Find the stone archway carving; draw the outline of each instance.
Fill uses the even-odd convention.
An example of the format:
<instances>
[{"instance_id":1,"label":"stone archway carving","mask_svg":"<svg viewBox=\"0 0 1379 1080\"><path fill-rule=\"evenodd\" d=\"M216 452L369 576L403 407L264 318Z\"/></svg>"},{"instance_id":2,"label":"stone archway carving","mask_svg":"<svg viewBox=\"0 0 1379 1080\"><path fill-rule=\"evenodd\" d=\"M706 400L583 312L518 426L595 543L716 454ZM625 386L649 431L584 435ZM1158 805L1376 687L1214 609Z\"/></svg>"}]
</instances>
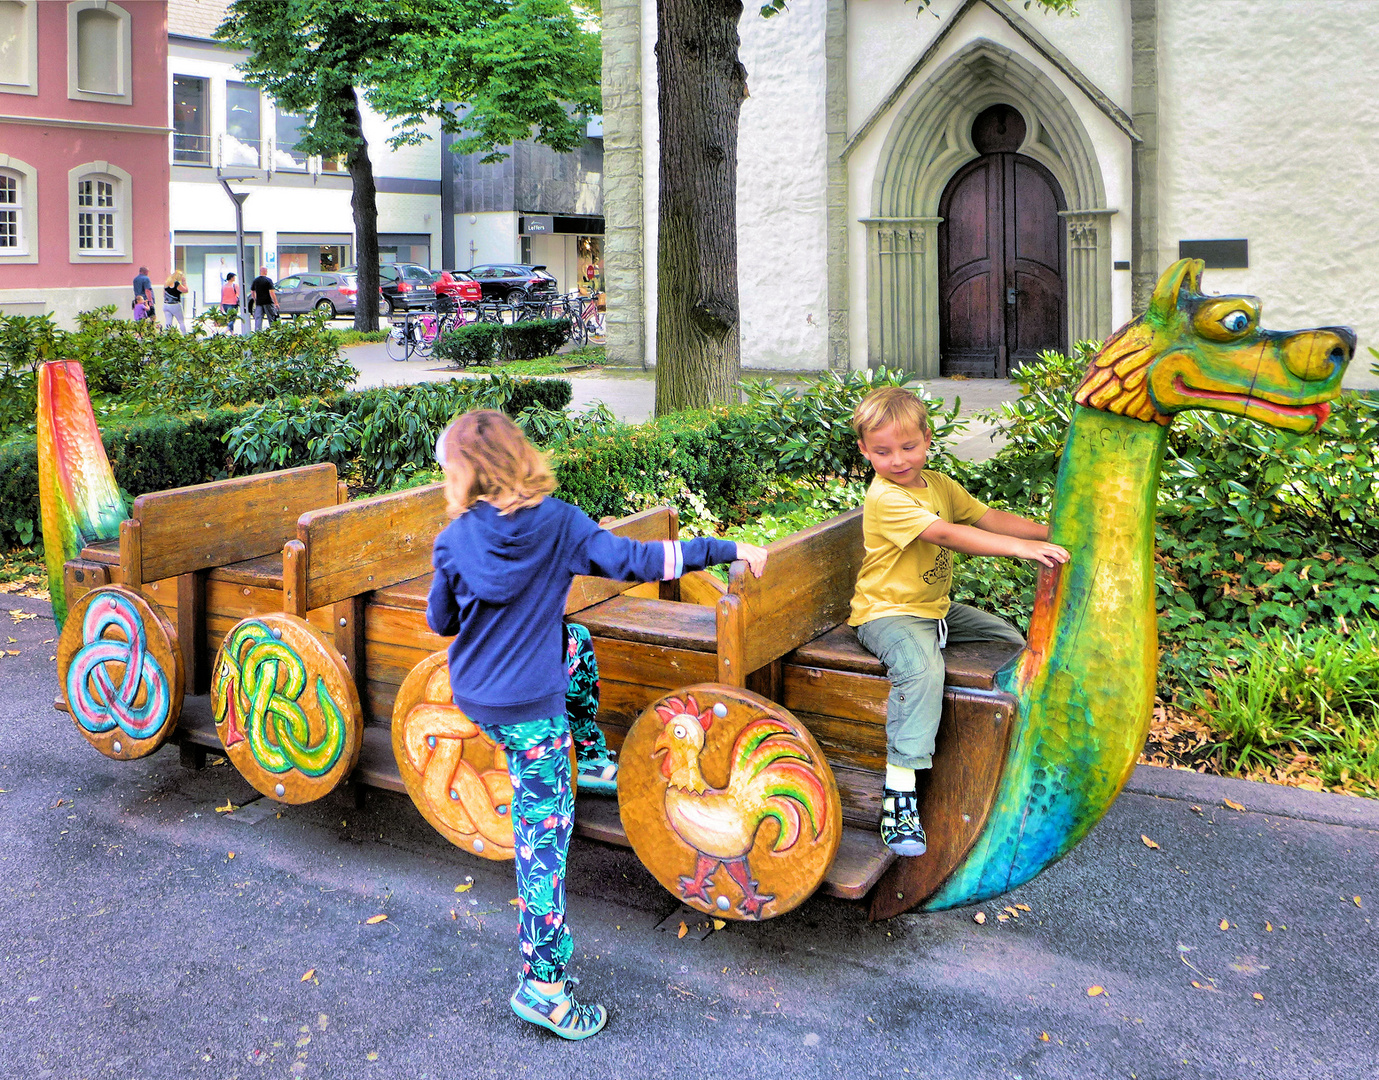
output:
<instances>
[{"instance_id":1,"label":"stone archway carving","mask_svg":"<svg viewBox=\"0 0 1379 1080\"><path fill-rule=\"evenodd\" d=\"M944 187L957 170L979 155L971 140L972 121L983 109L1003 102L1019 108L1027 123L1026 139L1019 152L1037 160L1055 175L1068 201L1065 230L1069 343L1105 337L1111 330L1111 274L1109 216L1101 172L1091 140L1069 101L1047 75L1010 50L987 39L978 39L944 64L903 107L883 144L867 220L869 362L912 370L927 378L939 374L937 210Z\"/></svg>"}]
</instances>

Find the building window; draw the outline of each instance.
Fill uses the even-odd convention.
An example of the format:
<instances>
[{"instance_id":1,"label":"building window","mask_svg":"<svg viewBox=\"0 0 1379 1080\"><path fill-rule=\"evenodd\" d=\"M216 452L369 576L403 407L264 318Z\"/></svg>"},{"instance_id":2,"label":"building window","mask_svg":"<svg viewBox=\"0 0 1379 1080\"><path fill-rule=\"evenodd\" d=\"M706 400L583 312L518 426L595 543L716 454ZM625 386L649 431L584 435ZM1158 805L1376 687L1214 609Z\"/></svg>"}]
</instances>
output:
<instances>
[{"instance_id":1,"label":"building window","mask_svg":"<svg viewBox=\"0 0 1379 1080\"><path fill-rule=\"evenodd\" d=\"M15 263L30 263L38 261L36 237L33 233L37 222L36 208L37 198L36 171L24 162L0 152L0 265Z\"/></svg>"},{"instance_id":2,"label":"building window","mask_svg":"<svg viewBox=\"0 0 1379 1080\"><path fill-rule=\"evenodd\" d=\"M0 93L37 94L37 0L0 0Z\"/></svg>"},{"instance_id":3,"label":"building window","mask_svg":"<svg viewBox=\"0 0 1379 1080\"><path fill-rule=\"evenodd\" d=\"M190 76L173 75L172 93L173 163L178 164L207 166L211 164L211 139L209 125L209 80Z\"/></svg>"},{"instance_id":4,"label":"building window","mask_svg":"<svg viewBox=\"0 0 1379 1080\"><path fill-rule=\"evenodd\" d=\"M129 230L130 174L107 162L92 162L69 172L71 187L71 262L130 262Z\"/></svg>"},{"instance_id":5,"label":"building window","mask_svg":"<svg viewBox=\"0 0 1379 1080\"><path fill-rule=\"evenodd\" d=\"M23 179L18 173L5 169L0 171L0 254L15 254L21 252L23 245Z\"/></svg>"},{"instance_id":6,"label":"building window","mask_svg":"<svg viewBox=\"0 0 1379 1080\"><path fill-rule=\"evenodd\" d=\"M132 104L131 81L131 16L125 9L107 0L74 0L68 7L68 97L76 99Z\"/></svg>"},{"instance_id":7,"label":"building window","mask_svg":"<svg viewBox=\"0 0 1379 1080\"><path fill-rule=\"evenodd\" d=\"M226 85L226 114L223 165L247 165L257 168L261 167L261 113L260 96L257 89L241 82L229 81Z\"/></svg>"},{"instance_id":8,"label":"building window","mask_svg":"<svg viewBox=\"0 0 1379 1080\"><path fill-rule=\"evenodd\" d=\"M276 114L275 129L275 142L272 166L274 170L288 170L305 171L307 166L306 156L296 150L296 145L302 134L303 120L298 115L278 110Z\"/></svg>"}]
</instances>

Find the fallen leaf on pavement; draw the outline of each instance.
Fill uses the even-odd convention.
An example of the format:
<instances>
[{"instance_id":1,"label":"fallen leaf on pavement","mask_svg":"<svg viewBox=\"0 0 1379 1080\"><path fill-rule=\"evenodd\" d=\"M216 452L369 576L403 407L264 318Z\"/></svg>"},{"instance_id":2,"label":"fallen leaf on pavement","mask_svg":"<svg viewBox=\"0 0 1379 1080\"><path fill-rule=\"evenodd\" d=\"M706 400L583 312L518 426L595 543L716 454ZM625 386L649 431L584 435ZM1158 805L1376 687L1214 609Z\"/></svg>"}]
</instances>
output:
<instances>
[{"instance_id":1,"label":"fallen leaf on pavement","mask_svg":"<svg viewBox=\"0 0 1379 1080\"><path fill-rule=\"evenodd\" d=\"M512 899L508 901L509 905L514 906L520 906L522 902L520 897Z\"/></svg>"},{"instance_id":2,"label":"fallen leaf on pavement","mask_svg":"<svg viewBox=\"0 0 1379 1080\"><path fill-rule=\"evenodd\" d=\"M714 918L712 922L714 930L722 930L726 925L726 921L722 919Z\"/></svg>"},{"instance_id":3,"label":"fallen leaf on pavement","mask_svg":"<svg viewBox=\"0 0 1379 1080\"><path fill-rule=\"evenodd\" d=\"M1098 996L1104 993L1104 988L1099 985L1094 985L1087 989L1087 996L1092 997Z\"/></svg>"},{"instance_id":4,"label":"fallen leaf on pavement","mask_svg":"<svg viewBox=\"0 0 1379 1080\"><path fill-rule=\"evenodd\" d=\"M984 912L978 911L973 917L975 922L980 925L985 924L987 920L987 916Z\"/></svg>"},{"instance_id":5,"label":"fallen leaf on pavement","mask_svg":"<svg viewBox=\"0 0 1379 1080\"><path fill-rule=\"evenodd\" d=\"M1148 848L1153 849L1159 849L1160 845L1143 833L1141 836L1142 843Z\"/></svg>"},{"instance_id":6,"label":"fallen leaf on pavement","mask_svg":"<svg viewBox=\"0 0 1379 1080\"><path fill-rule=\"evenodd\" d=\"M677 938L682 938L687 935L688 929L686 923L681 921L678 929Z\"/></svg>"},{"instance_id":7,"label":"fallen leaf on pavement","mask_svg":"<svg viewBox=\"0 0 1379 1080\"><path fill-rule=\"evenodd\" d=\"M306 971L301 977L299 981L304 982L308 981L314 977L315 973L315 969L313 968Z\"/></svg>"},{"instance_id":8,"label":"fallen leaf on pavement","mask_svg":"<svg viewBox=\"0 0 1379 1080\"><path fill-rule=\"evenodd\" d=\"M227 858L231 860L234 858L236 853L233 851L229 851L227 854Z\"/></svg>"},{"instance_id":9,"label":"fallen leaf on pavement","mask_svg":"<svg viewBox=\"0 0 1379 1080\"><path fill-rule=\"evenodd\" d=\"M1202 808L1198 805L1192 805L1190 808L1191 811L1199 814L1203 814Z\"/></svg>"},{"instance_id":10,"label":"fallen leaf on pavement","mask_svg":"<svg viewBox=\"0 0 1379 1080\"><path fill-rule=\"evenodd\" d=\"M1015 907L1007 905L1002 909L1018 920L1019 912Z\"/></svg>"},{"instance_id":11,"label":"fallen leaf on pavement","mask_svg":"<svg viewBox=\"0 0 1379 1080\"><path fill-rule=\"evenodd\" d=\"M1039 1037L1040 1041L1046 1042L1050 1041L1050 1037L1046 1031L1041 1033Z\"/></svg>"},{"instance_id":12,"label":"fallen leaf on pavement","mask_svg":"<svg viewBox=\"0 0 1379 1080\"><path fill-rule=\"evenodd\" d=\"M1031 912L1032 910L1030 906L1026 904L1021 903L1014 905L1018 909L1027 912Z\"/></svg>"},{"instance_id":13,"label":"fallen leaf on pavement","mask_svg":"<svg viewBox=\"0 0 1379 1080\"><path fill-rule=\"evenodd\" d=\"M223 813L232 812L238 808L236 807L228 797L227 799L227 803L224 807L219 806L215 807L216 813Z\"/></svg>"},{"instance_id":14,"label":"fallen leaf on pavement","mask_svg":"<svg viewBox=\"0 0 1379 1080\"><path fill-rule=\"evenodd\" d=\"M5 651L11 656L17 656L21 655L20 651L11 649Z\"/></svg>"},{"instance_id":15,"label":"fallen leaf on pavement","mask_svg":"<svg viewBox=\"0 0 1379 1080\"><path fill-rule=\"evenodd\" d=\"M1235 810L1243 812L1245 809L1244 805L1227 798L1223 798L1223 803L1225 806Z\"/></svg>"},{"instance_id":16,"label":"fallen leaf on pavement","mask_svg":"<svg viewBox=\"0 0 1379 1080\"><path fill-rule=\"evenodd\" d=\"M379 1055L376 1051L371 1051L366 1054L366 1059L370 1061L376 1061Z\"/></svg>"},{"instance_id":17,"label":"fallen leaf on pavement","mask_svg":"<svg viewBox=\"0 0 1379 1080\"><path fill-rule=\"evenodd\" d=\"M8 613L15 623L38 618L36 613L31 613L16 609L10 609Z\"/></svg>"},{"instance_id":18,"label":"fallen leaf on pavement","mask_svg":"<svg viewBox=\"0 0 1379 1080\"><path fill-rule=\"evenodd\" d=\"M1010 917L1009 915L1002 912L997 914L997 920L1001 922L1009 921Z\"/></svg>"},{"instance_id":19,"label":"fallen leaf on pavement","mask_svg":"<svg viewBox=\"0 0 1379 1080\"><path fill-rule=\"evenodd\" d=\"M370 924L370 925L379 923L388 919L388 915L384 913L380 913L370 917L366 920L366 924Z\"/></svg>"},{"instance_id":20,"label":"fallen leaf on pavement","mask_svg":"<svg viewBox=\"0 0 1379 1080\"><path fill-rule=\"evenodd\" d=\"M63 798L59 798L52 804L50 808L58 808L64 805L65 801Z\"/></svg>"},{"instance_id":21,"label":"fallen leaf on pavement","mask_svg":"<svg viewBox=\"0 0 1379 1080\"><path fill-rule=\"evenodd\" d=\"M1354 903L1358 907L1362 907L1361 896L1357 895L1352 898Z\"/></svg>"},{"instance_id":22,"label":"fallen leaf on pavement","mask_svg":"<svg viewBox=\"0 0 1379 1080\"><path fill-rule=\"evenodd\" d=\"M1227 919L1223 918L1219 924L1219 929L1223 931L1229 929L1229 924Z\"/></svg>"},{"instance_id":23,"label":"fallen leaf on pavement","mask_svg":"<svg viewBox=\"0 0 1379 1080\"><path fill-rule=\"evenodd\" d=\"M1266 921L1265 926L1266 932L1273 932L1273 927L1271 922Z\"/></svg>"},{"instance_id":24,"label":"fallen leaf on pavement","mask_svg":"<svg viewBox=\"0 0 1379 1080\"><path fill-rule=\"evenodd\" d=\"M457 893L464 893L472 888L472 882L456 886L454 891Z\"/></svg>"},{"instance_id":25,"label":"fallen leaf on pavement","mask_svg":"<svg viewBox=\"0 0 1379 1080\"><path fill-rule=\"evenodd\" d=\"M1262 1002L1265 999L1261 993L1256 992L1252 994L1253 998Z\"/></svg>"}]
</instances>

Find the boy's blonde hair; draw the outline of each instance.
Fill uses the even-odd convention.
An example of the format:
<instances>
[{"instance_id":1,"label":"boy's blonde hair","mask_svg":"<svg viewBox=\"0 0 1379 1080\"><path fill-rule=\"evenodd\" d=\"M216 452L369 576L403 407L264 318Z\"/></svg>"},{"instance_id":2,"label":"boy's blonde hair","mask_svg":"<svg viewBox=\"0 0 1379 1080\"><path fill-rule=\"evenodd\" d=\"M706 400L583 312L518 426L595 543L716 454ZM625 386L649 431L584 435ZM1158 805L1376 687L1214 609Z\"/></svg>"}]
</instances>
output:
<instances>
[{"instance_id":1,"label":"boy's blonde hair","mask_svg":"<svg viewBox=\"0 0 1379 1080\"><path fill-rule=\"evenodd\" d=\"M437 440L437 458L443 469L448 514L453 518L459 517L481 498L500 504L500 512L506 514L518 509L535 505L556 488L556 479L545 457L530 444L516 424L506 414L492 410L476 410L461 415L449 424Z\"/></svg>"},{"instance_id":2,"label":"boy's blonde hair","mask_svg":"<svg viewBox=\"0 0 1379 1080\"><path fill-rule=\"evenodd\" d=\"M922 434L931 434L926 404L915 394L901 387L889 386L875 389L868 393L856 407L852 417L851 426L857 438L863 442L869 433L891 424L903 427L912 427Z\"/></svg>"}]
</instances>

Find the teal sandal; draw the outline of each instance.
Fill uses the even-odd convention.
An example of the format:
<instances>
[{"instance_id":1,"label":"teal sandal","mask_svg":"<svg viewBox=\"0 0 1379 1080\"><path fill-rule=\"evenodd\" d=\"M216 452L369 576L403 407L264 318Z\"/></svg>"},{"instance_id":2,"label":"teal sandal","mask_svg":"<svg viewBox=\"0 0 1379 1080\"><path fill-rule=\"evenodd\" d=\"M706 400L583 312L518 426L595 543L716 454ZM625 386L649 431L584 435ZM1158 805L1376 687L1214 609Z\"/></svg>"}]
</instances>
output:
<instances>
[{"instance_id":1,"label":"teal sandal","mask_svg":"<svg viewBox=\"0 0 1379 1080\"><path fill-rule=\"evenodd\" d=\"M535 1025L542 1027L567 1040L576 1041L588 1038L602 1030L607 1021L607 1012L602 1006L579 1004L570 992L570 987L578 983L577 979L566 976L561 991L549 995L536 988L528 979L523 978L510 1000L510 1005L517 1016ZM558 1023L551 1018L558 1008L567 1002L568 1007Z\"/></svg>"},{"instance_id":2,"label":"teal sandal","mask_svg":"<svg viewBox=\"0 0 1379 1080\"><path fill-rule=\"evenodd\" d=\"M577 764L577 787L579 792L607 795L615 795L617 791L618 764L612 752L605 749L595 755L579 760Z\"/></svg>"}]
</instances>

